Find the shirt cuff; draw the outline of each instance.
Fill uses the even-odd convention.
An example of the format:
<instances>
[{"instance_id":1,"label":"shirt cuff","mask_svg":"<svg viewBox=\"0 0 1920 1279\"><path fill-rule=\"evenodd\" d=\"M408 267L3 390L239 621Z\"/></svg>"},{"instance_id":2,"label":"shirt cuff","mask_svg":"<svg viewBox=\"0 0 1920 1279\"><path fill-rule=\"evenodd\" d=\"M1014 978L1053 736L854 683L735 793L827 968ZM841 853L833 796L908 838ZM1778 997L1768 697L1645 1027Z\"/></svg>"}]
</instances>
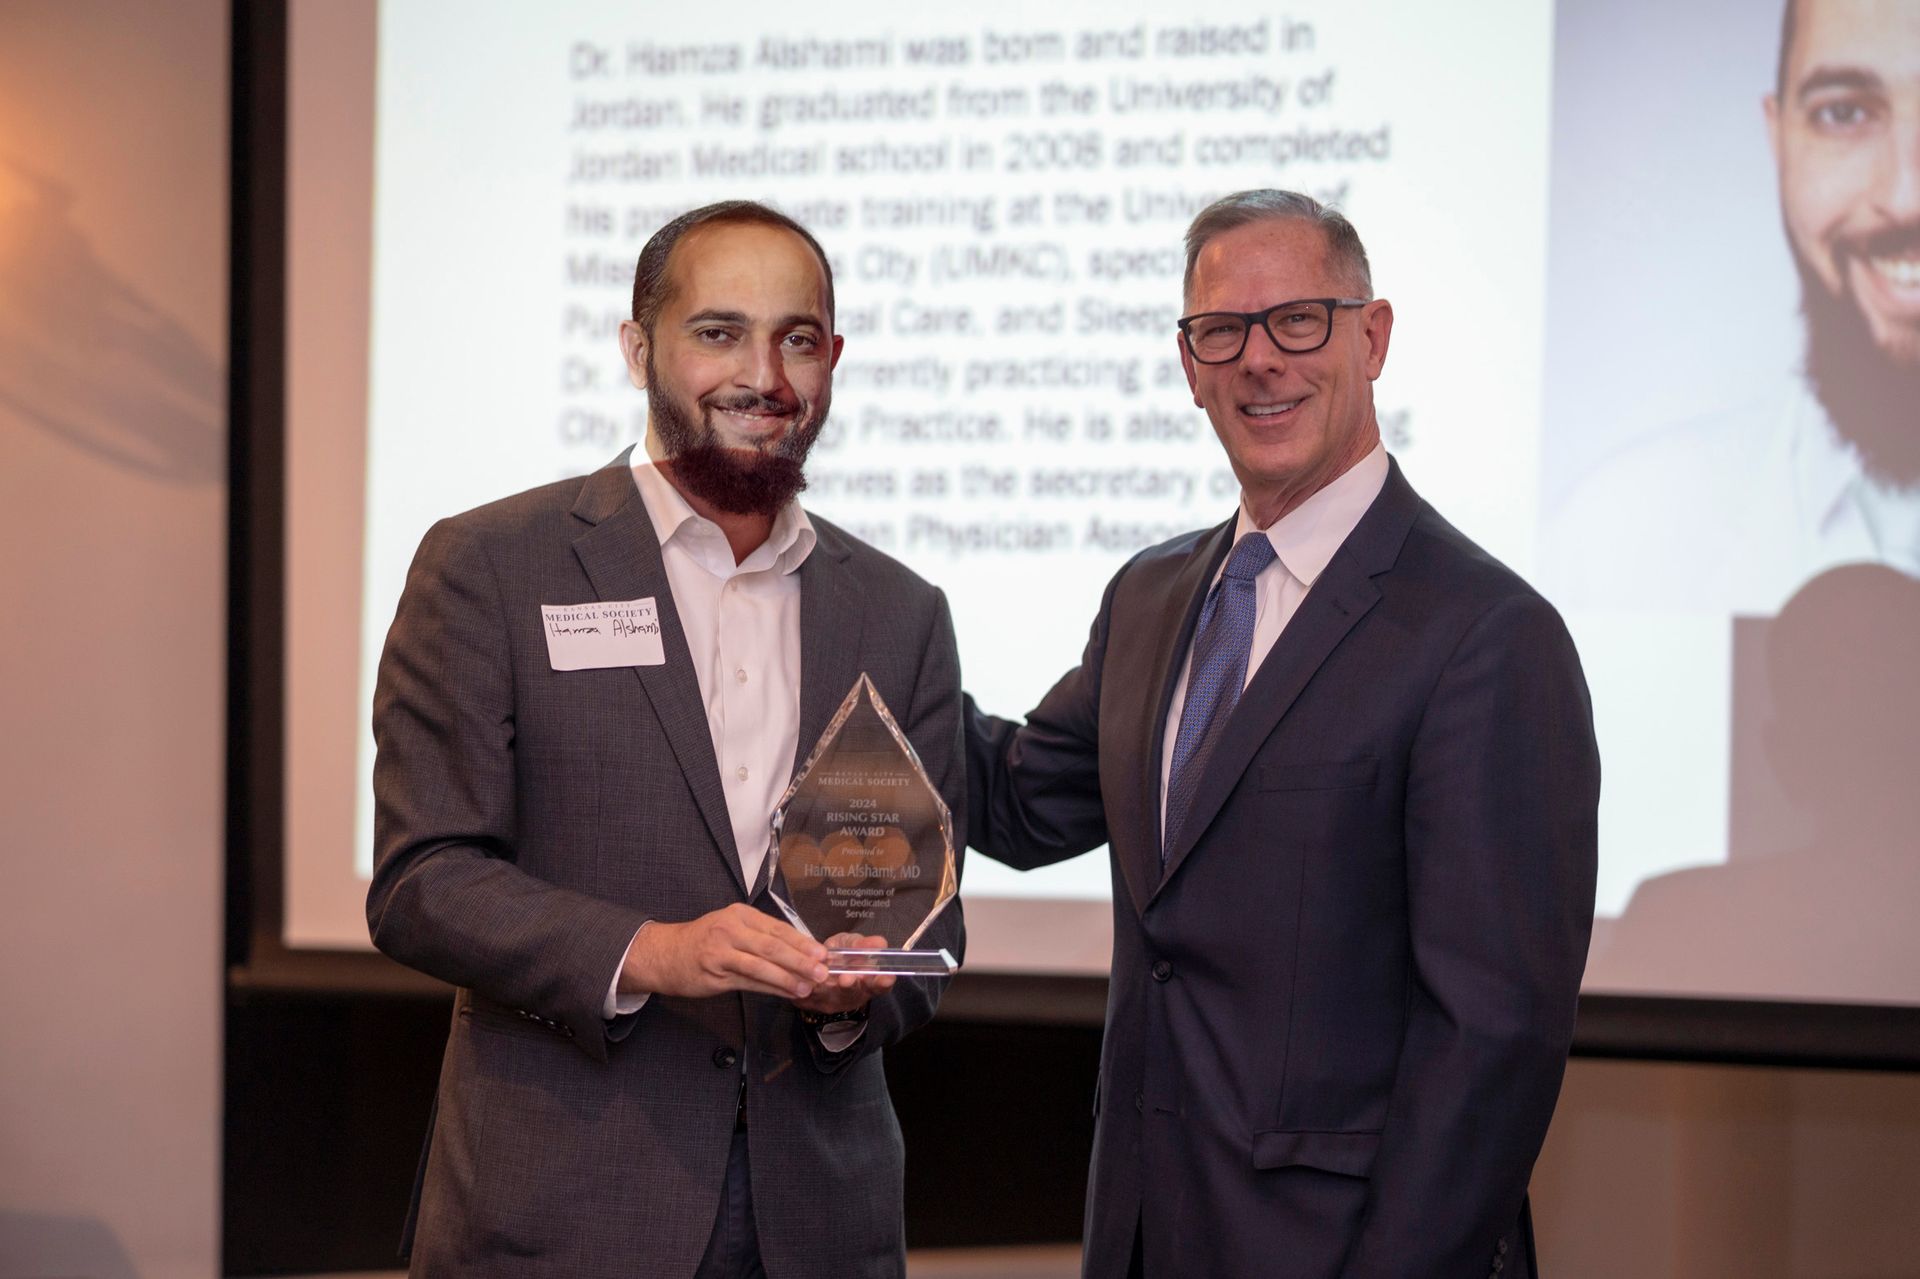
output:
<instances>
[{"instance_id":1,"label":"shirt cuff","mask_svg":"<svg viewBox=\"0 0 1920 1279\"><path fill-rule=\"evenodd\" d=\"M624 967L626 956L631 950L634 939L630 939L629 945L609 984L602 1011L603 1019L610 1021L620 1016L630 1015L640 1010L651 996L647 993L621 994L618 990L619 979ZM633 936L635 940L647 924L643 923Z\"/></svg>"}]
</instances>

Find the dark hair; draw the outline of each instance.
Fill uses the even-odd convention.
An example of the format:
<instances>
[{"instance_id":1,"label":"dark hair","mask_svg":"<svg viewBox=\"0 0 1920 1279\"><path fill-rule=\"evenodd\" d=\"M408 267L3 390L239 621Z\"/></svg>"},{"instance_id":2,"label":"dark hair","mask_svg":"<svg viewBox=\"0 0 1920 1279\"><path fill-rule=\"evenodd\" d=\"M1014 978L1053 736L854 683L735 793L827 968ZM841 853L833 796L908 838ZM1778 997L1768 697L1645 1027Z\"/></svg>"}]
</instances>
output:
<instances>
[{"instance_id":1,"label":"dark hair","mask_svg":"<svg viewBox=\"0 0 1920 1279\"><path fill-rule=\"evenodd\" d=\"M1783 13L1777 65L1775 94L1782 107L1786 106L1788 69L1792 45L1797 30L1797 0L1786 0Z\"/></svg>"},{"instance_id":2,"label":"dark hair","mask_svg":"<svg viewBox=\"0 0 1920 1279\"><path fill-rule=\"evenodd\" d=\"M702 226L726 224L753 224L771 226L791 231L801 237L819 259L825 279L829 327L834 316L834 295L831 265L816 238L800 223L770 207L754 201L732 200L709 204L678 216L657 230L642 249L637 261L633 287L632 318L650 333L669 298L668 270L674 249L686 234Z\"/></svg>"},{"instance_id":3,"label":"dark hair","mask_svg":"<svg viewBox=\"0 0 1920 1279\"><path fill-rule=\"evenodd\" d=\"M1196 216L1186 234L1186 256L1183 280L1183 298L1191 286L1197 260L1206 244L1220 234L1244 225L1270 220L1307 222L1319 227L1325 236L1330 265L1347 277L1355 296L1372 298L1370 267L1364 246L1351 222L1342 213L1304 194L1276 189L1253 189L1232 194L1215 201Z\"/></svg>"}]
</instances>

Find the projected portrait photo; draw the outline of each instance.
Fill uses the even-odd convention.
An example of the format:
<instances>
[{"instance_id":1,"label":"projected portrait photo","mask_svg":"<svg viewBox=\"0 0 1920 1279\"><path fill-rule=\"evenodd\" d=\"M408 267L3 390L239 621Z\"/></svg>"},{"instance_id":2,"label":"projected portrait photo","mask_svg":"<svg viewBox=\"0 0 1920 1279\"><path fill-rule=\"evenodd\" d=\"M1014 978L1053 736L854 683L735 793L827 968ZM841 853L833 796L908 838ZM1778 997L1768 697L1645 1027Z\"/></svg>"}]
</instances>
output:
<instances>
[{"instance_id":1,"label":"projected portrait photo","mask_svg":"<svg viewBox=\"0 0 1920 1279\"><path fill-rule=\"evenodd\" d=\"M1862 783L1897 734L1887 718L1920 587L1920 107L1920 5L1872 0L1709 1L1686 6L1570 0L1557 8L1555 130L1541 464L1541 587L1567 615L1589 675L1604 763L1599 917L1587 976L1589 989L1885 999L1914 970L1895 917L1913 910L1912 788Z\"/></svg>"},{"instance_id":2,"label":"projected portrait photo","mask_svg":"<svg viewBox=\"0 0 1920 1279\"><path fill-rule=\"evenodd\" d=\"M1806 581L1837 564L1874 563L1920 575L1920 146L1920 6L1891 0L1793 0L1776 16L1755 5L1732 5L1716 19L1716 44L1744 29L1748 35L1714 71L1695 58L1677 80L1658 67L1625 65L1651 45L1695 47L1670 30L1659 40L1612 39L1613 86L1666 80L1650 97L1691 96L1693 110L1674 102L1667 140L1638 171L1603 150L1604 173L1566 176L1567 186L1603 178L1610 189L1578 202L1556 199L1556 247L1549 280L1550 372L1547 397L1545 563L1548 589L1568 607L1678 610L1770 616ZM1580 171L1583 152L1556 148L1556 164ZM1601 258L1617 284L1589 290ZM1763 68L1756 41L1763 26L1774 42ZM1756 201L1755 178L1762 171L1772 190ZM1755 240L1757 218L1769 223L1766 245Z\"/></svg>"}]
</instances>

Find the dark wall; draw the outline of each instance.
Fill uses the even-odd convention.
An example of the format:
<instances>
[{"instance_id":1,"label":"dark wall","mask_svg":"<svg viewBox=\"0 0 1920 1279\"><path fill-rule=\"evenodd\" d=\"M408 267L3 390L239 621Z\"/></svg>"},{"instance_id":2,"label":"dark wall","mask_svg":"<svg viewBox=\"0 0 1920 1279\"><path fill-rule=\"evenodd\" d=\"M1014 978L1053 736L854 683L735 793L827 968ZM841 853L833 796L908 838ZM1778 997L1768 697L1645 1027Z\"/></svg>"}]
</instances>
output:
<instances>
[{"instance_id":1,"label":"dark wall","mask_svg":"<svg viewBox=\"0 0 1920 1279\"><path fill-rule=\"evenodd\" d=\"M391 1268L425 1130L451 1010L444 996L238 991L229 1006L224 1234L225 1271L235 1276ZM888 1073L907 1146L906 1232L911 1247L969 1246L1076 1241L1084 1195L1100 1031L1087 1026L1014 1025L953 1019L937 1020L888 1052Z\"/></svg>"}]
</instances>

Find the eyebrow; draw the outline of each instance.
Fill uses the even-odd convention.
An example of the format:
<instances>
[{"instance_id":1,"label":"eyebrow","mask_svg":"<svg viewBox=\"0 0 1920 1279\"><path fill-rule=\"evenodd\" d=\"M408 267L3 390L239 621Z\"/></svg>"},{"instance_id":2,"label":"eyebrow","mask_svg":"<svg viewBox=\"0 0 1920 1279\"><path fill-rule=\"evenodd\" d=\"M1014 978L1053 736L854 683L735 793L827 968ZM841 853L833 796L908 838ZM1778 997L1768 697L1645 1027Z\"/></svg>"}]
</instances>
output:
<instances>
[{"instance_id":1,"label":"eyebrow","mask_svg":"<svg viewBox=\"0 0 1920 1279\"><path fill-rule=\"evenodd\" d=\"M688 326L706 323L721 323L745 326L751 324L750 317L742 312L710 309L688 316L683 323ZM805 313L793 313L780 318L775 324L775 328L788 329L805 326L826 329L825 322L817 315Z\"/></svg>"},{"instance_id":2,"label":"eyebrow","mask_svg":"<svg viewBox=\"0 0 1920 1279\"><path fill-rule=\"evenodd\" d=\"M1829 90L1884 91L1884 84L1880 76L1871 71L1852 67L1816 67L1803 77L1795 91L1795 98L1803 104L1813 94Z\"/></svg>"}]
</instances>

